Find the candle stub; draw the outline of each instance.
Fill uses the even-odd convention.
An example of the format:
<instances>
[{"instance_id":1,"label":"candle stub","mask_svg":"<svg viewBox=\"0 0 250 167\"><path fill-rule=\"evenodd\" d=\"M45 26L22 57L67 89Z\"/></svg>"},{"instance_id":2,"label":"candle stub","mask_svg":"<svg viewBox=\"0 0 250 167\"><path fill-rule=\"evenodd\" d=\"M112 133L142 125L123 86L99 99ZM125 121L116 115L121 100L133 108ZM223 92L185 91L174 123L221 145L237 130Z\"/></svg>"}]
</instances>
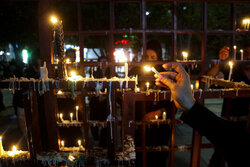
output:
<instances>
[{"instance_id":1,"label":"candle stub","mask_svg":"<svg viewBox=\"0 0 250 167\"><path fill-rule=\"evenodd\" d=\"M165 122L166 119L166 112L163 112L163 113L162 117Z\"/></svg>"}]
</instances>

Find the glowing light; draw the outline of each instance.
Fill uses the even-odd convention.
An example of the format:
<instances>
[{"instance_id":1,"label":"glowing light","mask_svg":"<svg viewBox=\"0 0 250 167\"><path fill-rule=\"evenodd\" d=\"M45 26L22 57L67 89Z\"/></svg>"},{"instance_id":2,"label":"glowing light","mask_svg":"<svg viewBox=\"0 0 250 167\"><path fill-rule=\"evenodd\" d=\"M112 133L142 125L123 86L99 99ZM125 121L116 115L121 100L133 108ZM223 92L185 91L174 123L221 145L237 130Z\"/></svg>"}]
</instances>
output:
<instances>
[{"instance_id":1,"label":"glowing light","mask_svg":"<svg viewBox=\"0 0 250 167\"><path fill-rule=\"evenodd\" d=\"M150 84L149 82L146 82L146 87L148 88Z\"/></svg>"},{"instance_id":2,"label":"glowing light","mask_svg":"<svg viewBox=\"0 0 250 167\"><path fill-rule=\"evenodd\" d=\"M182 52L183 60L186 61L188 57L188 53L185 51Z\"/></svg>"},{"instance_id":3,"label":"glowing light","mask_svg":"<svg viewBox=\"0 0 250 167\"><path fill-rule=\"evenodd\" d=\"M2 136L0 136L0 141L2 141Z\"/></svg>"},{"instance_id":4,"label":"glowing light","mask_svg":"<svg viewBox=\"0 0 250 167\"><path fill-rule=\"evenodd\" d=\"M71 77L76 77L76 72L75 71L71 71L70 73Z\"/></svg>"},{"instance_id":5,"label":"glowing light","mask_svg":"<svg viewBox=\"0 0 250 167\"><path fill-rule=\"evenodd\" d=\"M78 145L81 146L81 140L78 140Z\"/></svg>"},{"instance_id":6,"label":"glowing light","mask_svg":"<svg viewBox=\"0 0 250 167\"><path fill-rule=\"evenodd\" d=\"M64 143L65 144L63 140L61 140L61 147L64 147Z\"/></svg>"},{"instance_id":7,"label":"glowing light","mask_svg":"<svg viewBox=\"0 0 250 167\"><path fill-rule=\"evenodd\" d=\"M155 120L158 120L158 115L155 115Z\"/></svg>"},{"instance_id":8,"label":"glowing light","mask_svg":"<svg viewBox=\"0 0 250 167\"><path fill-rule=\"evenodd\" d=\"M229 64L230 68L233 68L233 62L231 61L229 61Z\"/></svg>"},{"instance_id":9,"label":"glowing light","mask_svg":"<svg viewBox=\"0 0 250 167\"><path fill-rule=\"evenodd\" d=\"M140 90L140 88L136 88L137 90L138 93Z\"/></svg>"},{"instance_id":10,"label":"glowing light","mask_svg":"<svg viewBox=\"0 0 250 167\"><path fill-rule=\"evenodd\" d=\"M66 64L70 64L71 63L69 58L66 59Z\"/></svg>"},{"instance_id":11,"label":"glowing light","mask_svg":"<svg viewBox=\"0 0 250 167\"><path fill-rule=\"evenodd\" d=\"M246 18L242 20L243 26L243 27L245 30L249 30L250 18Z\"/></svg>"},{"instance_id":12,"label":"glowing light","mask_svg":"<svg viewBox=\"0 0 250 167\"><path fill-rule=\"evenodd\" d=\"M23 49L22 52L23 63L27 64L28 62L28 51L25 49Z\"/></svg>"},{"instance_id":13,"label":"glowing light","mask_svg":"<svg viewBox=\"0 0 250 167\"><path fill-rule=\"evenodd\" d=\"M192 84L190 86L192 91L194 89L194 85Z\"/></svg>"},{"instance_id":14,"label":"glowing light","mask_svg":"<svg viewBox=\"0 0 250 167\"><path fill-rule=\"evenodd\" d=\"M0 55L3 55L4 53L4 51L0 51Z\"/></svg>"},{"instance_id":15,"label":"glowing light","mask_svg":"<svg viewBox=\"0 0 250 167\"><path fill-rule=\"evenodd\" d=\"M53 15L50 19L50 21L53 23L51 24L56 24L58 21L58 19L54 16Z\"/></svg>"},{"instance_id":16,"label":"glowing light","mask_svg":"<svg viewBox=\"0 0 250 167\"><path fill-rule=\"evenodd\" d=\"M127 62L127 57L125 55L124 51L121 49L117 49L119 50L114 51L114 53L113 53L115 57L115 61L118 62Z\"/></svg>"},{"instance_id":17,"label":"glowing light","mask_svg":"<svg viewBox=\"0 0 250 167\"><path fill-rule=\"evenodd\" d=\"M152 70L151 67L147 66L144 66L144 70L148 72L150 72Z\"/></svg>"},{"instance_id":18,"label":"glowing light","mask_svg":"<svg viewBox=\"0 0 250 167\"><path fill-rule=\"evenodd\" d=\"M62 121L63 119L63 114L61 113L60 112L59 116Z\"/></svg>"},{"instance_id":19,"label":"glowing light","mask_svg":"<svg viewBox=\"0 0 250 167\"><path fill-rule=\"evenodd\" d=\"M243 49L240 49L240 52L243 53Z\"/></svg>"},{"instance_id":20,"label":"glowing light","mask_svg":"<svg viewBox=\"0 0 250 167\"><path fill-rule=\"evenodd\" d=\"M79 110L79 106L76 106L76 110Z\"/></svg>"},{"instance_id":21,"label":"glowing light","mask_svg":"<svg viewBox=\"0 0 250 167\"><path fill-rule=\"evenodd\" d=\"M72 123L73 120L73 113L70 113L70 117Z\"/></svg>"},{"instance_id":22,"label":"glowing light","mask_svg":"<svg viewBox=\"0 0 250 167\"><path fill-rule=\"evenodd\" d=\"M199 80L196 80L195 85L195 89L199 89Z\"/></svg>"},{"instance_id":23,"label":"glowing light","mask_svg":"<svg viewBox=\"0 0 250 167\"><path fill-rule=\"evenodd\" d=\"M149 10L148 12L147 10L145 14L148 16L150 14Z\"/></svg>"},{"instance_id":24,"label":"glowing light","mask_svg":"<svg viewBox=\"0 0 250 167\"><path fill-rule=\"evenodd\" d=\"M60 89L57 93L58 95L62 95L63 93Z\"/></svg>"}]
</instances>

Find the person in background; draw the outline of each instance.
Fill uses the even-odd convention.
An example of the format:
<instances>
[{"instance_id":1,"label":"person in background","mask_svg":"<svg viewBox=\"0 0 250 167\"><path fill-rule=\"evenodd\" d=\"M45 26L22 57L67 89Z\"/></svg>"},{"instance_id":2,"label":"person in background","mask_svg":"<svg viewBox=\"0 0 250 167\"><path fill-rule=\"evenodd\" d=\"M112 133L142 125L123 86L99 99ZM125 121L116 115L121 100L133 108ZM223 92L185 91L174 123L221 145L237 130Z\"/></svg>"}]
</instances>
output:
<instances>
[{"instance_id":1,"label":"person in background","mask_svg":"<svg viewBox=\"0 0 250 167\"><path fill-rule=\"evenodd\" d=\"M233 118L247 117L249 112L249 105L250 99L248 98L225 98L223 104L222 109L221 116L229 116ZM230 47L226 46L220 50L219 55L219 60L227 62L224 64L217 64L215 65L208 71L207 75L210 76L221 79L225 79L226 80L228 79L229 71L228 61L230 60L229 54L230 50ZM245 64L238 64L234 62L233 74L232 75L232 80L236 82L240 82L242 81L248 84L250 83L249 69L249 65ZM209 167L214 167L221 166L224 162L223 154L219 149L215 148L215 150L210 161ZM244 60L248 60L249 58L249 54L248 50L250 50L250 47L245 47L244 50L244 57L243 55ZM212 85L213 88L222 88L220 87L216 86Z\"/></svg>"},{"instance_id":2,"label":"person in background","mask_svg":"<svg viewBox=\"0 0 250 167\"><path fill-rule=\"evenodd\" d=\"M203 106L196 102L193 96L190 86L190 81L189 76L180 64L176 63L168 63L163 65L164 68L171 69L175 70L171 72L164 72L159 75L155 75L156 79L155 81L157 86L163 87L167 87L170 89L172 97L177 108L183 111L181 118L184 122L196 130L202 135L207 137L220 151L224 153L226 161L229 167L245 167L250 166L250 161L249 157L250 151L250 136L248 124L247 122L232 122L224 120L220 118Z\"/></svg>"},{"instance_id":3,"label":"person in background","mask_svg":"<svg viewBox=\"0 0 250 167\"><path fill-rule=\"evenodd\" d=\"M146 120L154 120L156 114L161 120L162 112L166 112L168 117L170 115L171 107L171 101L150 101L148 102L136 102L136 119L139 120L141 119ZM151 126L146 128L146 146L150 146L154 147L161 146L167 146L168 144L170 133L170 125L161 125L160 127L156 125L149 125ZM146 55L142 57L142 62L154 62L162 60L162 49L161 45L158 41L154 40L147 41L147 46ZM163 167L167 165L167 161L168 153L166 152L151 152L147 154L147 166L159 166ZM139 80L142 77L153 77L154 73L145 71L144 66L139 66L141 67L136 67L131 69L129 73L130 77L132 74L133 76L138 75ZM141 130L139 129L136 133L135 141L135 145L138 147L140 145L141 137ZM138 83L138 87L142 90L146 90L145 83L149 81L142 81ZM137 157L136 164L137 166L141 166L142 159L138 153L136 156ZM156 65L154 66L157 71L164 71L161 65ZM154 85L154 80L150 82L150 88L161 90ZM143 117L141 109L145 105L146 113ZM162 133L164 130L166 133Z\"/></svg>"}]
</instances>

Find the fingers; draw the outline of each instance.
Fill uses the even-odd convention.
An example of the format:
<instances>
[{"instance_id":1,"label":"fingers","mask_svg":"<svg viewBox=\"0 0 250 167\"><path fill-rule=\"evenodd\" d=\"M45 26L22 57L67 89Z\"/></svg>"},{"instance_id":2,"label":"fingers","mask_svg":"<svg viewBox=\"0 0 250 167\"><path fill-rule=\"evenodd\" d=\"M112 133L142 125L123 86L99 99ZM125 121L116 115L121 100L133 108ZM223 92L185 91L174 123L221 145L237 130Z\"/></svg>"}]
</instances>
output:
<instances>
[{"instance_id":1,"label":"fingers","mask_svg":"<svg viewBox=\"0 0 250 167\"><path fill-rule=\"evenodd\" d=\"M159 81L155 81L155 85L160 86L158 87L169 88L161 82Z\"/></svg>"},{"instance_id":2,"label":"fingers","mask_svg":"<svg viewBox=\"0 0 250 167\"><path fill-rule=\"evenodd\" d=\"M166 77L171 78L169 79L175 80L177 75L177 73L175 72L160 72L160 75L155 74L154 77L157 78L162 79L160 78Z\"/></svg>"},{"instance_id":3,"label":"fingers","mask_svg":"<svg viewBox=\"0 0 250 167\"><path fill-rule=\"evenodd\" d=\"M170 62L165 64L164 63L163 68L168 69L166 68L171 68L175 70L177 73L181 73L185 71L181 64L174 62Z\"/></svg>"}]
</instances>

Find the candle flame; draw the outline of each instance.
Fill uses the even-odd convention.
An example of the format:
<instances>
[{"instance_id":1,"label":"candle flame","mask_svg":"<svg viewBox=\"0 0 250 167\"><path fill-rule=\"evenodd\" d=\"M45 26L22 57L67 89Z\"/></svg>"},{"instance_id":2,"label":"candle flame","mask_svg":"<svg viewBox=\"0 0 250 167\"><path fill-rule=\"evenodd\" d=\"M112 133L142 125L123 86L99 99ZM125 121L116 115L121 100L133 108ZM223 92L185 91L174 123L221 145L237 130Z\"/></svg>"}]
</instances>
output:
<instances>
[{"instance_id":1,"label":"candle flame","mask_svg":"<svg viewBox=\"0 0 250 167\"><path fill-rule=\"evenodd\" d=\"M75 71L71 71L70 74L72 78L76 77L76 72Z\"/></svg>"},{"instance_id":2,"label":"candle flame","mask_svg":"<svg viewBox=\"0 0 250 167\"><path fill-rule=\"evenodd\" d=\"M199 80L196 80L195 85L195 89L199 89Z\"/></svg>"},{"instance_id":3,"label":"candle flame","mask_svg":"<svg viewBox=\"0 0 250 167\"><path fill-rule=\"evenodd\" d=\"M137 90L138 93L140 90L140 88L136 88Z\"/></svg>"},{"instance_id":4,"label":"candle flame","mask_svg":"<svg viewBox=\"0 0 250 167\"><path fill-rule=\"evenodd\" d=\"M78 145L81 146L81 140L78 140Z\"/></svg>"},{"instance_id":5,"label":"candle flame","mask_svg":"<svg viewBox=\"0 0 250 167\"><path fill-rule=\"evenodd\" d=\"M66 60L66 64L69 64L70 63L70 59L68 57Z\"/></svg>"},{"instance_id":6,"label":"candle flame","mask_svg":"<svg viewBox=\"0 0 250 167\"><path fill-rule=\"evenodd\" d=\"M2 141L2 136L0 136L0 141Z\"/></svg>"},{"instance_id":7,"label":"candle flame","mask_svg":"<svg viewBox=\"0 0 250 167\"><path fill-rule=\"evenodd\" d=\"M235 51L237 47L237 46L235 44L233 47Z\"/></svg>"},{"instance_id":8,"label":"candle flame","mask_svg":"<svg viewBox=\"0 0 250 167\"><path fill-rule=\"evenodd\" d=\"M184 58L187 58L188 57L188 53L185 51L183 51L182 54Z\"/></svg>"},{"instance_id":9,"label":"candle flame","mask_svg":"<svg viewBox=\"0 0 250 167\"><path fill-rule=\"evenodd\" d=\"M70 113L70 117L72 118L73 117L73 113Z\"/></svg>"},{"instance_id":10,"label":"candle flame","mask_svg":"<svg viewBox=\"0 0 250 167\"><path fill-rule=\"evenodd\" d=\"M240 52L243 53L243 49L240 49Z\"/></svg>"},{"instance_id":11,"label":"candle flame","mask_svg":"<svg viewBox=\"0 0 250 167\"><path fill-rule=\"evenodd\" d=\"M149 87L150 83L148 82L146 82L146 86Z\"/></svg>"},{"instance_id":12,"label":"candle flame","mask_svg":"<svg viewBox=\"0 0 250 167\"><path fill-rule=\"evenodd\" d=\"M60 90L56 93L59 95L63 94L64 93Z\"/></svg>"},{"instance_id":13,"label":"candle flame","mask_svg":"<svg viewBox=\"0 0 250 167\"><path fill-rule=\"evenodd\" d=\"M192 91L194 87L194 85L193 84L190 85L191 89Z\"/></svg>"},{"instance_id":14,"label":"candle flame","mask_svg":"<svg viewBox=\"0 0 250 167\"><path fill-rule=\"evenodd\" d=\"M155 119L158 120L158 115L155 115Z\"/></svg>"},{"instance_id":15,"label":"candle flame","mask_svg":"<svg viewBox=\"0 0 250 167\"><path fill-rule=\"evenodd\" d=\"M50 19L50 21L53 23L51 24L56 24L58 21L58 19L54 16L53 15Z\"/></svg>"},{"instance_id":16,"label":"candle flame","mask_svg":"<svg viewBox=\"0 0 250 167\"><path fill-rule=\"evenodd\" d=\"M76 106L76 110L78 111L79 110L79 106Z\"/></svg>"},{"instance_id":17,"label":"candle flame","mask_svg":"<svg viewBox=\"0 0 250 167\"><path fill-rule=\"evenodd\" d=\"M231 61L229 61L229 65L231 69L233 66L233 62Z\"/></svg>"},{"instance_id":18,"label":"candle flame","mask_svg":"<svg viewBox=\"0 0 250 167\"><path fill-rule=\"evenodd\" d=\"M65 141L61 140L61 147L64 147L64 142Z\"/></svg>"},{"instance_id":19,"label":"candle flame","mask_svg":"<svg viewBox=\"0 0 250 167\"><path fill-rule=\"evenodd\" d=\"M149 72L153 69L152 68L148 66L144 66L144 70L148 72Z\"/></svg>"},{"instance_id":20,"label":"candle flame","mask_svg":"<svg viewBox=\"0 0 250 167\"><path fill-rule=\"evenodd\" d=\"M17 149L15 145L14 144L12 151L15 152L17 151Z\"/></svg>"},{"instance_id":21,"label":"candle flame","mask_svg":"<svg viewBox=\"0 0 250 167\"><path fill-rule=\"evenodd\" d=\"M242 23L245 24L249 24L250 23L250 19L248 18L246 18L242 20Z\"/></svg>"},{"instance_id":22,"label":"candle flame","mask_svg":"<svg viewBox=\"0 0 250 167\"><path fill-rule=\"evenodd\" d=\"M59 115L62 120L63 118L63 114L61 112Z\"/></svg>"}]
</instances>

